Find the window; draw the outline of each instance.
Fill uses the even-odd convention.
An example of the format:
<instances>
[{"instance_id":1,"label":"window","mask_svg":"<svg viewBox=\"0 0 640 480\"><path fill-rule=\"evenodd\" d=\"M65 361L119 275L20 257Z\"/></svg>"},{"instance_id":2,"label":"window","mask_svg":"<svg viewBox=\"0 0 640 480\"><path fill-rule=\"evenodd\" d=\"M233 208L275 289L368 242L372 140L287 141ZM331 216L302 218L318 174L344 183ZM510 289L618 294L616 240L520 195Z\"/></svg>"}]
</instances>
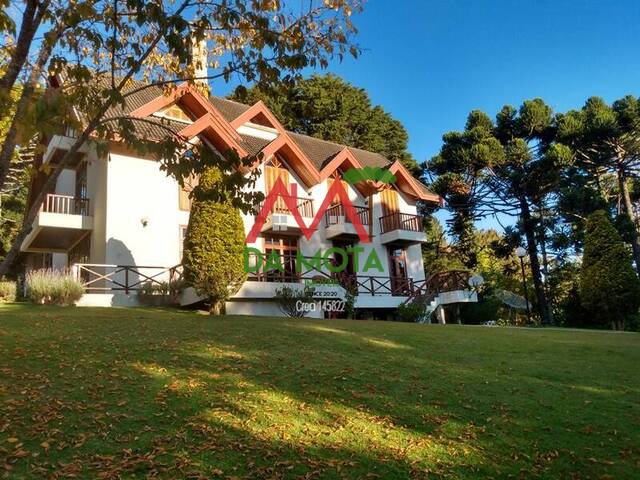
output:
<instances>
[{"instance_id":1,"label":"window","mask_svg":"<svg viewBox=\"0 0 640 480\"><path fill-rule=\"evenodd\" d=\"M73 247L68 253L68 265L71 266L75 264L82 263L89 263L90 259L90 255L91 235L87 234L84 238Z\"/></svg>"},{"instance_id":2,"label":"window","mask_svg":"<svg viewBox=\"0 0 640 480\"><path fill-rule=\"evenodd\" d=\"M183 255L184 251L184 243L186 236L187 230L187 226L183 225L179 225L179 260L182 264Z\"/></svg>"},{"instance_id":3,"label":"window","mask_svg":"<svg viewBox=\"0 0 640 480\"><path fill-rule=\"evenodd\" d=\"M264 273L266 281L275 282L295 282L298 280L296 270L296 257L298 249L297 239L293 237L265 237L265 256L264 254L265 261L273 260L276 255L283 270L273 268Z\"/></svg>"},{"instance_id":4,"label":"window","mask_svg":"<svg viewBox=\"0 0 640 480\"><path fill-rule=\"evenodd\" d=\"M82 162L76 170L75 183L75 197L78 198L84 199L88 198L87 191L87 162Z\"/></svg>"}]
</instances>

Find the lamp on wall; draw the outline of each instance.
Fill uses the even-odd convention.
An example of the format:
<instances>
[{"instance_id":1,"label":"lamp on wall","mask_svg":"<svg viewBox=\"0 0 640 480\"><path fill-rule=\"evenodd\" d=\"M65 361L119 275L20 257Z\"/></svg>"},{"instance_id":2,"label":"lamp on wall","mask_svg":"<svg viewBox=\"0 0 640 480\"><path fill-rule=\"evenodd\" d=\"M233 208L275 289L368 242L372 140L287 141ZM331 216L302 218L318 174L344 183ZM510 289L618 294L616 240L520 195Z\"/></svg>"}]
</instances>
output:
<instances>
[{"instance_id":1,"label":"lamp on wall","mask_svg":"<svg viewBox=\"0 0 640 480\"><path fill-rule=\"evenodd\" d=\"M143 227L147 227L149 221L148 217L142 217L140 220Z\"/></svg>"}]
</instances>

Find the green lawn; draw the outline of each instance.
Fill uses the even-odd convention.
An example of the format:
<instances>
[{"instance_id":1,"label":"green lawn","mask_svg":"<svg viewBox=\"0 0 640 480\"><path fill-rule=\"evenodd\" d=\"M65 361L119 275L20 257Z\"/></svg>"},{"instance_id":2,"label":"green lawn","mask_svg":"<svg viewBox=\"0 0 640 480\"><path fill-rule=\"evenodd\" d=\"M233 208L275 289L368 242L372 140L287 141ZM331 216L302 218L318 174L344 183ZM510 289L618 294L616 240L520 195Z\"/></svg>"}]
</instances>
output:
<instances>
[{"instance_id":1,"label":"green lawn","mask_svg":"<svg viewBox=\"0 0 640 480\"><path fill-rule=\"evenodd\" d=\"M0 305L0 467L9 478L236 478L561 478L637 478L640 470L640 334L484 327L432 326L367 321L324 321L230 317L212 318L198 314L146 309L72 309Z\"/></svg>"}]
</instances>

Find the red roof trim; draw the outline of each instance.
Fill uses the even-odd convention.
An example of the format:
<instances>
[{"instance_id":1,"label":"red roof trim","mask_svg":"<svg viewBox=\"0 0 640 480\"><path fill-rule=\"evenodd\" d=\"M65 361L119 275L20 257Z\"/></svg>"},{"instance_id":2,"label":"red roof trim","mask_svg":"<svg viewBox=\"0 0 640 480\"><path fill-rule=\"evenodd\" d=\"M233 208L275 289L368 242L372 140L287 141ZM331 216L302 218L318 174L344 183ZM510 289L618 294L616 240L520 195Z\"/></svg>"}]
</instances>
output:
<instances>
[{"instance_id":1,"label":"red roof trim","mask_svg":"<svg viewBox=\"0 0 640 480\"><path fill-rule=\"evenodd\" d=\"M436 194L432 193L428 194L417 184L417 181L400 161L396 161L387 169L393 174L402 176L409 184L414 193L414 196L422 200L436 202L442 205L442 198Z\"/></svg>"},{"instance_id":2,"label":"red roof trim","mask_svg":"<svg viewBox=\"0 0 640 480\"><path fill-rule=\"evenodd\" d=\"M242 114L230 122L231 126L236 129L248 122L249 122L259 114L263 114L277 131L281 134L287 133L282 125L278 120L262 101L258 101Z\"/></svg>"}]
</instances>

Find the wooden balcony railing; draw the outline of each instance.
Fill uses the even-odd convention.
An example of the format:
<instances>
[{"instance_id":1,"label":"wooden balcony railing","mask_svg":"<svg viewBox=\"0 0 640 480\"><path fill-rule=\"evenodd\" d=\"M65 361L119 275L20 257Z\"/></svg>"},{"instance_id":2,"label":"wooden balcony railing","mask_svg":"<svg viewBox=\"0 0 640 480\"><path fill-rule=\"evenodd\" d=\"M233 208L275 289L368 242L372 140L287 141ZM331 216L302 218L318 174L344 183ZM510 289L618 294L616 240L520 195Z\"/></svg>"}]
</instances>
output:
<instances>
[{"instance_id":1,"label":"wooden balcony railing","mask_svg":"<svg viewBox=\"0 0 640 480\"><path fill-rule=\"evenodd\" d=\"M422 232L423 228L422 217L417 215L408 214L399 212L395 212L390 214L380 217L380 228L382 234L395 230L402 230L418 232Z\"/></svg>"},{"instance_id":2,"label":"wooden balcony railing","mask_svg":"<svg viewBox=\"0 0 640 480\"><path fill-rule=\"evenodd\" d=\"M43 202L42 207L42 212L72 215L89 215L89 199L81 198L66 195L52 194L47 194Z\"/></svg>"},{"instance_id":3,"label":"wooden balcony railing","mask_svg":"<svg viewBox=\"0 0 640 480\"><path fill-rule=\"evenodd\" d=\"M302 217L313 218L314 216L313 200L299 197L295 197L297 207L299 212ZM284 214L291 214L286 204L280 197L275 203L271 209L269 213ZM261 203L258 211L261 211L263 203Z\"/></svg>"},{"instance_id":4,"label":"wooden balcony railing","mask_svg":"<svg viewBox=\"0 0 640 480\"><path fill-rule=\"evenodd\" d=\"M106 293L114 291L121 291L127 294L138 291L146 285L151 285L159 290L166 289L168 294L174 295L183 285L183 269L181 265L171 267L124 265L88 264L74 264L72 268L85 289L88 293Z\"/></svg>"},{"instance_id":5,"label":"wooden balcony railing","mask_svg":"<svg viewBox=\"0 0 640 480\"><path fill-rule=\"evenodd\" d=\"M350 218L346 214L346 210L343 205L339 204L326 209L325 216L324 215L326 227L340 223L352 223ZM353 206L362 225L369 225L369 211L367 207Z\"/></svg>"}]
</instances>

